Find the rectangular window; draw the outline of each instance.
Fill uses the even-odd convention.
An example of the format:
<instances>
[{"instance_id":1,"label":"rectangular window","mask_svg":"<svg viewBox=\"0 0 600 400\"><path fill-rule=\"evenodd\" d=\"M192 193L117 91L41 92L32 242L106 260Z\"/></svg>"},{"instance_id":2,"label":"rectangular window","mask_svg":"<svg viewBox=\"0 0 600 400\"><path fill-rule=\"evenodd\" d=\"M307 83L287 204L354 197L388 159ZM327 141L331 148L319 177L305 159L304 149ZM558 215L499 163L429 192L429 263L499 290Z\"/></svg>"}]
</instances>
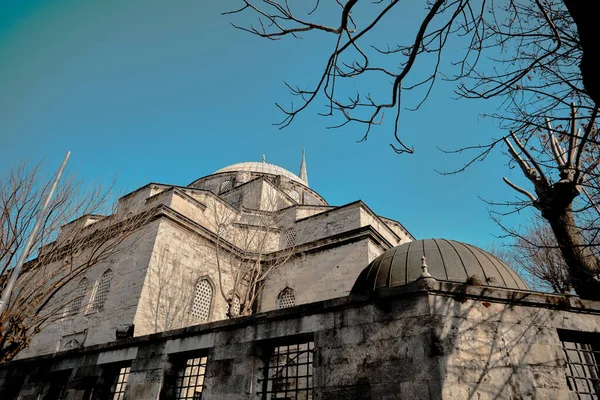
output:
<instances>
[{"instance_id":1,"label":"rectangular window","mask_svg":"<svg viewBox=\"0 0 600 400\"><path fill-rule=\"evenodd\" d=\"M313 366L314 342L307 340L273 347L266 365L261 395L263 399L269 400L274 399L305 400L313 398Z\"/></svg>"},{"instance_id":2,"label":"rectangular window","mask_svg":"<svg viewBox=\"0 0 600 400\"><path fill-rule=\"evenodd\" d=\"M116 375L113 380L110 391L112 400L123 400L125 397L125 391L129 374L130 372L130 366L121 367Z\"/></svg>"},{"instance_id":3,"label":"rectangular window","mask_svg":"<svg viewBox=\"0 0 600 400\"><path fill-rule=\"evenodd\" d=\"M600 399L600 334L574 331L560 330L558 332L566 360L566 374L567 384L570 390L577 393L579 399Z\"/></svg>"},{"instance_id":4,"label":"rectangular window","mask_svg":"<svg viewBox=\"0 0 600 400\"><path fill-rule=\"evenodd\" d=\"M204 386L204 380L206 368L207 357L202 357L188 358L181 364L176 373L175 392L175 398L179 400L198 400L202 399L202 394Z\"/></svg>"},{"instance_id":5,"label":"rectangular window","mask_svg":"<svg viewBox=\"0 0 600 400\"><path fill-rule=\"evenodd\" d=\"M68 385L72 370L68 370L60 371L50 374L50 386L45 398L61 400L67 400L67 393Z\"/></svg>"}]
</instances>

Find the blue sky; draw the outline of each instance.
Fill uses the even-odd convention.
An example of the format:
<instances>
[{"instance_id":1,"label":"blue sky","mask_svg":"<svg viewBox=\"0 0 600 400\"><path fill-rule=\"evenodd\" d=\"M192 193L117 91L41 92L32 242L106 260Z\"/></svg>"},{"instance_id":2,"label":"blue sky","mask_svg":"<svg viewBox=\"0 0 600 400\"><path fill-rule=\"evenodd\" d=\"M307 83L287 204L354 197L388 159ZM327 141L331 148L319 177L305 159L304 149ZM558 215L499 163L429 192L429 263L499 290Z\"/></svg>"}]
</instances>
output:
<instances>
[{"instance_id":1,"label":"blue sky","mask_svg":"<svg viewBox=\"0 0 600 400\"><path fill-rule=\"evenodd\" d=\"M488 142L490 137L502 135L493 121L481 118L479 114L493 111L497 103L453 99L451 84L441 82L418 112L402 111L401 136L417 150L414 155L395 155L389 147L392 132L390 122L374 130L366 142L356 143L363 135L361 126L328 131L329 121L316 115L322 100L282 131L272 124L283 117L274 104L276 100L287 105L292 100L282 81L308 86L322 70L332 41L310 34L303 40L266 41L230 27L230 22L251 22L243 16L221 16L234 2L183 0L172 2L157 0L54 1L2 0L0 8L0 171L4 176L11 166L23 160L42 161L50 173L56 169L67 150L72 150L70 169L86 180L110 180L116 175L118 189L126 193L151 181L183 185L232 163L260 160L264 152L268 161L298 173L301 151L305 147L310 185L335 206L362 199L377 213L398 220L418 238L443 237L485 246L494 241L500 230L488 216L488 206L479 198L501 201L513 199L516 194L501 181L503 175L515 182L524 182L517 171L506 168L506 156L498 149L485 161L458 175L442 176L434 170L453 170L463 163L465 156L443 154L436 147L451 148ZM408 31L415 15L397 15L401 22L384 29L373 39L381 44L399 29ZM371 92L384 96L388 86L372 83ZM506 222L518 223L525 215Z\"/></svg>"}]
</instances>

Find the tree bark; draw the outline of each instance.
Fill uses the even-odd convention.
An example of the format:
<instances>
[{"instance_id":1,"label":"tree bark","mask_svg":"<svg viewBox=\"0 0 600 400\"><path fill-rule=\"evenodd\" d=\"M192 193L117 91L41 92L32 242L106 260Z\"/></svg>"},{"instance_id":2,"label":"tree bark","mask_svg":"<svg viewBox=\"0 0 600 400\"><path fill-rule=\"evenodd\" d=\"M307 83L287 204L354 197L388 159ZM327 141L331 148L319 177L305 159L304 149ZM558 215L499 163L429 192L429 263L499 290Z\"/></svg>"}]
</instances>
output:
<instances>
[{"instance_id":1,"label":"tree bark","mask_svg":"<svg viewBox=\"0 0 600 400\"><path fill-rule=\"evenodd\" d=\"M582 298L594 300L600 300L600 282L596 278L599 267L599 261L586 244L583 234L580 228L576 226L570 204L568 207L557 210L544 209L542 215L549 222L567 266L568 266L571 283L576 293Z\"/></svg>"},{"instance_id":2,"label":"tree bark","mask_svg":"<svg viewBox=\"0 0 600 400\"><path fill-rule=\"evenodd\" d=\"M580 69L585 90L598 107L600 104L600 74L597 73L600 71L600 40L598 40L598 17L600 14L600 1L596 0L563 0L577 27L583 55L580 64Z\"/></svg>"}]
</instances>

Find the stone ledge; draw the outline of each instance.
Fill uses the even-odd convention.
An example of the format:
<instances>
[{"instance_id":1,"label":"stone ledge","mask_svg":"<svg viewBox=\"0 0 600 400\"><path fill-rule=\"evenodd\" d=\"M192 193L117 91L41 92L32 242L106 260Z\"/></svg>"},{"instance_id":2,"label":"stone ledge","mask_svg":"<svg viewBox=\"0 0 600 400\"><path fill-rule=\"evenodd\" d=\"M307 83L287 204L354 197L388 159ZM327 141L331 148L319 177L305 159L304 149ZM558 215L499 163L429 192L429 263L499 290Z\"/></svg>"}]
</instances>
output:
<instances>
[{"instance_id":1,"label":"stone ledge","mask_svg":"<svg viewBox=\"0 0 600 400\"><path fill-rule=\"evenodd\" d=\"M522 305L541 308L566 310L572 312L600 315L600 302L580 299L577 295L558 295L538 292L508 289L485 286L476 286L450 282L437 281L428 287L424 287L417 282L390 288L383 288L368 294L356 294L277 310L269 311L232 319L211 322L169 331L131 338L65 351L11 361L11 365L48 360L55 358L78 357L84 354L90 354L166 340L173 340L194 335L203 335L220 331L238 329L273 322L332 312L367 304L382 305L390 300L422 296L435 296L452 297L459 301L463 299L470 299L515 305Z\"/></svg>"}]
</instances>

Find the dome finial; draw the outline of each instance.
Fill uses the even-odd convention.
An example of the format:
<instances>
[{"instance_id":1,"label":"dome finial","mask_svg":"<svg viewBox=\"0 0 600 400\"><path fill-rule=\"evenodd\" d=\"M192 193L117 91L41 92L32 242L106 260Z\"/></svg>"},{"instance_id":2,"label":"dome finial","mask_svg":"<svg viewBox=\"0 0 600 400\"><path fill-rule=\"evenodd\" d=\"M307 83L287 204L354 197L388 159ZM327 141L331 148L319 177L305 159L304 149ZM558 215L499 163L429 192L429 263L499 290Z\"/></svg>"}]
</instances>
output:
<instances>
[{"instance_id":1,"label":"dome finial","mask_svg":"<svg viewBox=\"0 0 600 400\"><path fill-rule=\"evenodd\" d=\"M266 155L264 154L262 154L262 163L266 163Z\"/></svg>"},{"instance_id":2,"label":"dome finial","mask_svg":"<svg viewBox=\"0 0 600 400\"><path fill-rule=\"evenodd\" d=\"M302 157L299 175L300 179L306 183L306 185L308 185L308 181L306 167L305 154L305 150L303 147L302 152Z\"/></svg>"},{"instance_id":3,"label":"dome finial","mask_svg":"<svg viewBox=\"0 0 600 400\"><path fill-rule=\"evenodd\" d=\"M421 268L423 271L421 275L420 274L420 278L425 278L432 277L432 275L428 273L427 267L428 269L428 267L426 263L426 257L423 255L421 258Z\"/></svg>"}]
</instances>

